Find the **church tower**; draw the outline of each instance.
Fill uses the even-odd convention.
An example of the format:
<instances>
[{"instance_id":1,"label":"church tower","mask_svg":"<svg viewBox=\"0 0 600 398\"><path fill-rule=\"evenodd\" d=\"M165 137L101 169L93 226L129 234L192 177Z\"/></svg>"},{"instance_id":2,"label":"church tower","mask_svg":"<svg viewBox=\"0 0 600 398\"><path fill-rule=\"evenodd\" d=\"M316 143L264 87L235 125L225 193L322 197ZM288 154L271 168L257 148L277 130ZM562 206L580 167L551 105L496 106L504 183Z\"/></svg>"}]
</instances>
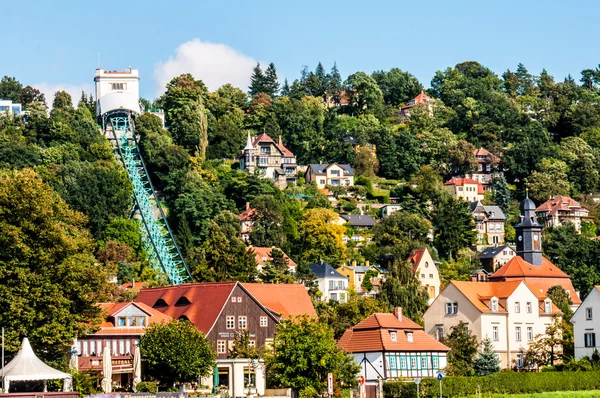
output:
<instances>
[{"instance_id":1,"label":"church tower","mask_svg":"<svg viewBox=\"0 0 600 398\"><path fill-rule=\"evenodd\" d=\"M535 211L535 205L533 201L527 197L520 203L521 219L520 223L515 226L516 232L516 248L517 255L530 264L537 266L542 266L542 225L538 223Z\"/></svg>"}]
</instances>

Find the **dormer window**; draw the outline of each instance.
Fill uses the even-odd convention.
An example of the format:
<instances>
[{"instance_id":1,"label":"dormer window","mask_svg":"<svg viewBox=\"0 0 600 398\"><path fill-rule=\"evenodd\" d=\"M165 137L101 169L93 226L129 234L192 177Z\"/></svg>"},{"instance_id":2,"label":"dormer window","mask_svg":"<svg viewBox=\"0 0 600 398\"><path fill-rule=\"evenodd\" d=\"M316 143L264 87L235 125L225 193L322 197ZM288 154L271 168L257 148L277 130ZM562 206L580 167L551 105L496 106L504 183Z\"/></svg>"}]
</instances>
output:
<instances>
[{"instance_id":1,"label":"dormer window","mask_svg":"<svg viewBox=\"0 0 600 398\"><path fill-rule=\"evenodd\" d=\"M411 332L407 332L406 335L407 337L407 341L410 342L414 342L413 335L413 333Z\"/></svg>"},{"instance_id":2,"label":"dormer window","mask_svg":"<svg viewBox=\"0 0 600 398\"><path fill-rule=\"evenodd\" d=\"M498 312L498 299L494 298L492 298L491 302L491 306L492 312Z\"/></svg>"},{"instance_id":3,"label":"dormer window","mask_svg":"<svg viewBox=\"0 0 600 398\"><path fill-rule=\"evenodd\" d=\"M161 299L160 299L158 300L157 300L153 307L154 308L163 308L168 306L168 305L165 300Z\"/></svg>"},{"instance_id":4,"label":"dormer window","mask_svg":"<svg viewBox=\"0 0 600 398\"><path fill-rule=\"evenodd\" d=\"M191 303L187 297L183 296L175 303L175 306L186 306L191 304Z\"/></svg>"},{"instance_id":5,"label":"dormer window","mask_svg":"<svg viewBox=\"0 0 600 398\"><path fill-rule=\"evenodd\" d=\"M550 300L546 300L544 303L544 309L546 314L550 314L551 312L551 302Z\"/></svg>"},{"instance_id":6,"label":"dormer window","mask_svg":"<svg viewBox=\"0 0 600 398\"><path fill-rule=\"evenodd\" d=\"M395 331L390 331L390 337L391 341L396 342L397 340L397 332Z\"/></svg>"}]
</instances>

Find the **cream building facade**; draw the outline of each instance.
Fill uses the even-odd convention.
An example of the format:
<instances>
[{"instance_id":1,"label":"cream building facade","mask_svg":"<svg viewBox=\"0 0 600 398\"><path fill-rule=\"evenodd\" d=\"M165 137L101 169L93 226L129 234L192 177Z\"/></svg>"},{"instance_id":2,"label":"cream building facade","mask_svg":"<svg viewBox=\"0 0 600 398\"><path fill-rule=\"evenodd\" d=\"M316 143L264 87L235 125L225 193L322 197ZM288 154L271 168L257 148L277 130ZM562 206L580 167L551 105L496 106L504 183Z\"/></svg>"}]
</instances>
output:
<instances>
[{"instance_id":1,"label":"cream building facade","mask_svg":"<svg viewBox=\"0 0 600 398\"><path fill-rule=\"evenodd\" d=\"M441 283L438 269L428 249L426 248L414 249L409 258L409 260L413 266L413 272L415 276L419 281L423 289L426 290L429 296L429 304L431 305L435 299L440 293L440 289Z\"/></svg>"},{"instance_id":2,"label":"cream building facade","mask_svg":"<svg viewBox=\"0 0 600 398\"><path fill-rule=\"evenodd\" d=\"M354 186L354 171L348 164L339 164L335 163L333 164L310 164L308 167L305 175L306 183L315 183L318 188L322 189L328 186Z\"/></svg>"},{"instance_id":3,"label":"cream building facade","mask_svg":"<svg viewBox=\"0 0 600 398\"><path fill-rule=\"evenodd\" d=\"M546 329L552 322L552 316L562 314L552 301L533 287L522 281L514 281L501 283L452 281L440 294L424 314L425 330L428 334L439 339L451 332L451 328L458 325L461 321L465 322L479 343L486 338L491 338L495 352L499 355L502 368L520 368L524 366L524 353L537 335L544 334Z\"/></svg>"},{"instance_id":4,"label":"cream building facade","mask_svg":"<svg viewBox=\"0 0 600 398\"><path fill-rule=\"evenodd\" d=\"M464 178L453 177L449 181L445 182L444 187L451 193L453 197L462 199L469 202L476 202L484 200L484 189L483 185L476 181L472 179L468 178Z\"/></svg>"},{"instance_id":5,"label":"cream building facade","mask_svg":"<svg viewBox=\"0 0 600 398\"><path fill-rule=\"evenodd\" d=\"M600 352L600 341L596 339L596 335L600 332L600 286L595 286L571 318L571 322L574 326L574 338L575 358L578 359L585 357L591 357L596 349Z\"/></svg>"}]
</instances>

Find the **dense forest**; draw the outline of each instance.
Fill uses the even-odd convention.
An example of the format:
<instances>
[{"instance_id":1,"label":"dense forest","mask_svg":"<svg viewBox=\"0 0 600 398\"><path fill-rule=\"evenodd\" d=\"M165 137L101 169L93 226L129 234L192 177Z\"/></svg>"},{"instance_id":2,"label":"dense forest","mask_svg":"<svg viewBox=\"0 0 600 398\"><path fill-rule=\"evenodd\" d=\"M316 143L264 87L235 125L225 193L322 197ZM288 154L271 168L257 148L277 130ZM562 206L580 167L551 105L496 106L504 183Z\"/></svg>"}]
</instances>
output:
<instances>
[{"instance_id":1,"label":"dense forest","mask_svg":"<svg viewBox=\"0 0 600 398\"><path fill-rule=\"evenodd\" d=\"M570 76L558 82L544 70L535 76L521 64L499 76L476 62L465 62L436 73L427 90L411 73L395 68L388 71L358 72L342 79L335 64L328 73L320 62L313 72L305 67L297 80L279 82L274 64L253 70L250 88L237 88L227 84L212 93L191 75L179 75L168 84L164 95L152 101L142 100L147 107L165 109L166 129L158 117L145 112L134 121L143 155L183 253L197 281L226 280L280 282L311 279L306 265L321 259L336 266L351 261L377 263L392 273L384 285L383 305L402 306L408 316L418 320L428 303L405 261L413 248L428 245L441 263L442 280L466 279L479 264L469 248L476 240L468 204L453 198L443 189L443 182L452 176L469 174L477 165L472 151L482 146L500 158L503 177L496 179L485 201L499 205L507 214L507 239L514 239L514 225L518 220L518 203L526 193L539 204L551 195L570 195L590 209L593 220L578 235L570 226L545 230L544 254L573 277L576 288L585 294L600 281L600 246L595 230L600 221L600 208L594 200L598 191L600 164L600 69L585 69L577 80ZM164 284L164 280L148 264L135 221L129 218L133 204L130 181L98 127L94 100L83 92L76 107L67 92L56 92L50 112L43 93L6 76L0 81L0 98L21 102L27 112L25 117L0 116L0 214L12 214L0 222L0 236L10 236L17 229L30 238L17 241L5 238L8 249L0 252L0 286L16 272L14 266L31 267L33 252L43 258L37 266L45 269L74 256L100 275L113 276L121 283L132 279ZM355 186L330 188L338 200L335 207L316 187L303 183L281 190L270 181L240 170L237 160L249 132L280 136L300 164L337 162L350 164L357 173ZM339 213L360 213L359 203L372 215L378 216L369 203L387 203L390 196L400 198L403 210L383 219L373 230L371 243L359 246L342 238L353 231L332 222ZM260 275L241 235L238 216L248 201L256 211L250 242L254 246L279 247L300 265L296 276L286 273L286 261L279 253ZM409 118L402 117L399 108L424 90L435 100L430 107L414 107ZM54 239L34 240L55 217L67 224ZM44 192L43 199L53 204L27 212L19 211L19 204L35 199L34 191ZM53 252L53 244L70 240L75 233L85 239L63 254ZM85 299L101 299L114 292L101 283ZM0 302L0 309L9 309L9 302ZM47 274L48 284L52 282L58 275ZM30 228L44 219L39 231Z\"/></svg>"}]
</instances>

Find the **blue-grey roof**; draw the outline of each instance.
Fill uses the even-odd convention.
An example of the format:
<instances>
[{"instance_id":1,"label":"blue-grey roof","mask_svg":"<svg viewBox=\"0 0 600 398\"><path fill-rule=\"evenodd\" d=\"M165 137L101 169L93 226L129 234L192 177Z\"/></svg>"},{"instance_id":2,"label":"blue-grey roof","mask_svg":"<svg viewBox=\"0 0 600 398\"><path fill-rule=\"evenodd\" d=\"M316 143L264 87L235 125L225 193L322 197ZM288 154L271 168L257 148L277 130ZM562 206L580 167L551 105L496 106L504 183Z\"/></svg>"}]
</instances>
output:
<instances>
[{"instance_id":1,"label":"blue-grey roof","mask_svg":"<svg viewBox=\"0 0 600 398\"><path fill-rule=\"evenodd\" d=\"M374 267L368 266L346 266L346 268L353 270L360 273L365 273L373 268Z\"/></svg>"},{"instance_id":2,"label":"blue-grey roof","mask_svg":"<svg viewBox=\"0 0 600 398\"><path fill-rule=\"evenodd\" d=\"M506 218L502 210L499 206L493 205L482 205L481 202L471 202L470 205L471 213L472 213L476 210L478 206L482 206L484 210L487 214L488 218L498 219L505 220Z\"/></svg>"},{"instance_id":3,"label":"blue-grey roof","mask_svg":"<svg viewBox=\"0 0 600 398\"><path fill-rule=\"evenodd\" d=\"M322 175L326 174L325 171L332 164L309 164L309 166L315 175ZM346 164L337 164L344 170L344 174L350 176L354 176L354 172L350 165Z\"/></svg>"},{"instance_id":4,"label":"blue-grey roof","mask_svg":"<svg viewBox=\"0 0 600 398\"><path fill-rule=\"evenodd\" d=\"M513 250L510 246L506 245L501 245L503 246L491 247L487 247L477 256L481 259L489 259L493 258L507 248Z\"/></svg>"},{"instance_id":5,"label":"blue-grey roof","mask_svg":"<svg viewBox=\"0 0 600 398\"><path fill-rule=\"evenodd\" d=\"M354 226L365 227L370 227L374 226L376 222L375 221L371 216L367 215L339 215L344 219L350 224Z\"/></svg>"},{"instance_id":6,"label":"blue-grey roof","mask_svg":"<svg viewBox=\"0 0 600 398\"><path fill-rule=\"evenodd\" d=\"M344 278L348 278L341 274L334 268L328 264L320 260L320 262L308 265L309 269L317 276L317 278L335 277Z\"/></svg>"}]
</instances>

